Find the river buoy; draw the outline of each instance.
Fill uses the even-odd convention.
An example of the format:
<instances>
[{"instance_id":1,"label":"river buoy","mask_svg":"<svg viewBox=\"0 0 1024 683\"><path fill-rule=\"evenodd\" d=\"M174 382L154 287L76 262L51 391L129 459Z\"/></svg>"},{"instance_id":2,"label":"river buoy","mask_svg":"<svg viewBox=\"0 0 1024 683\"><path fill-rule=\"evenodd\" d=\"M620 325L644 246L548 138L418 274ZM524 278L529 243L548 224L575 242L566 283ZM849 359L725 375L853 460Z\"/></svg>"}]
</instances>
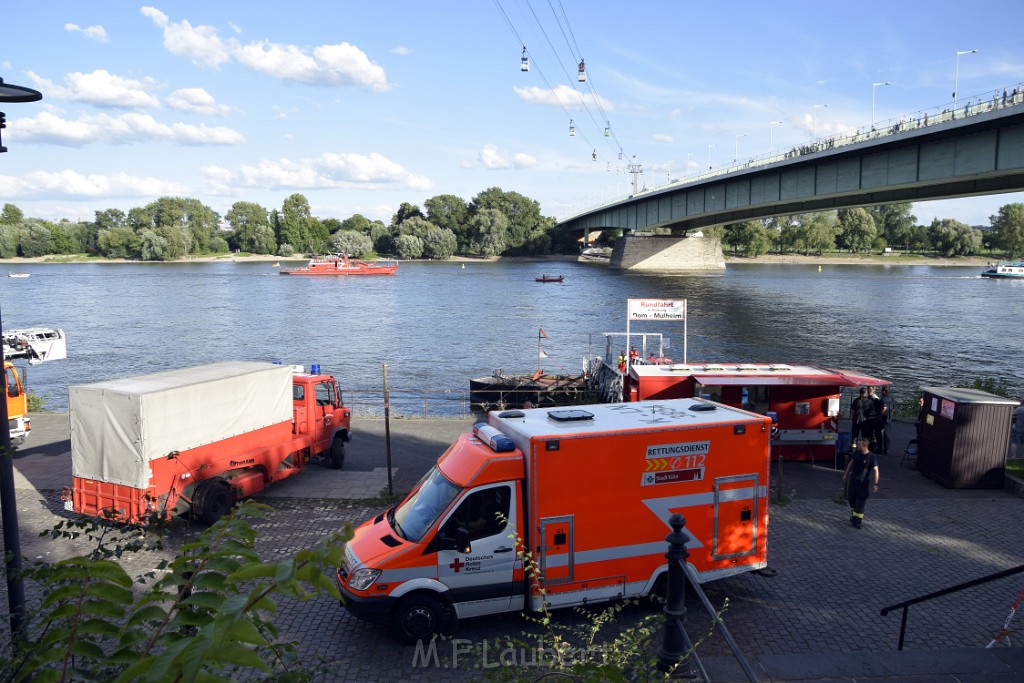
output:
<instances>
[{"instance_id":1,"label":"river buoy","mask_svg":"<svg viewBox=\"0 0 1024 683\"><path fill-rule=\"evenodd\" d=\"M818 267L818 272L821 272L822 270L822 268L820 264Z\"/></svg>"}]
</instances>

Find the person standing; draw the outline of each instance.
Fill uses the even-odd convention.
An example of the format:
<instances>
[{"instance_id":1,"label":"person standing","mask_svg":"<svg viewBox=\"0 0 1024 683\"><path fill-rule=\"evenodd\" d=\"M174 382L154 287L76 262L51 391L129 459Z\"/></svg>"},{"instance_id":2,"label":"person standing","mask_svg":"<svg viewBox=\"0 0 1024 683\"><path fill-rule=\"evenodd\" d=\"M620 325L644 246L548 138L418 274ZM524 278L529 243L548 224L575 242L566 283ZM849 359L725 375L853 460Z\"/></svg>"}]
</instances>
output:
<instances>
[{"instance_id":1,"label":"person standing","mask_svg":"<svg viewBox=\"0 0 1024 683\"><path fill-rule=\"evenodd\" d=\"M855 450L864 426L864 412L867 393L867 389L863 386L859 391L858 395L851 403L850 409L851 429L851 451Z\"/></svg>"},{"instance_id":2,"label":"person standing","mask_svg":"<svg viewBox=\"0 0 1024 683\"><path fill-rule=\"evenodd\" d=\"M865 425L862 429L862 435L866 434L871 441L871 450L876 453L880 453L882 449L882 424L881 420L882 404L881 399L876 395L874 386L867 387L867 403L865 409Z\"/></svg>"},{"instance_id":3,"label":"person standing","mask_svg":"<svg viewBox=\"0 0 1024 683\"><path fill-rule=\"evenodd\" d=\"M891 425L895 406L895 402L888 386L882 387L880 417L882 434L880 447L883 454L888 454L891 442Z\"/></svg>"},{"instance_id":4,"label":"person standing","mask_svg":"<svg viewBox=\"0 0 1024 683\"><path fill-rule=\"evenodd\" d=\"M851 511L850 521L852 526L859 529L863 524L865 506L870 494L878 492L880 475L876 453L871 452L869 438L863 435L858 441L857 449L850 458L843 476L843 481L846 488L848 501Z\"/></svg>"}]
</instances>

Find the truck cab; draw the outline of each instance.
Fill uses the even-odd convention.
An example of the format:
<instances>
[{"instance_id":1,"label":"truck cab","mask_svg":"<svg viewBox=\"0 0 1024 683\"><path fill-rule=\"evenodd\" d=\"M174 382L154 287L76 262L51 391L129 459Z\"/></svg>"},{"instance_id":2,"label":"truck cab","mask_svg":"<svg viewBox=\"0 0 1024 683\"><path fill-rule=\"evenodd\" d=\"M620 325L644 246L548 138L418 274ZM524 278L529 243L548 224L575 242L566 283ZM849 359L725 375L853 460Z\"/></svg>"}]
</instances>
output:
<instances>
[{"instance_id":1,"label":"truck cab","mask_svg":"<svg viewBox=\"0 0 1024 683\"><path fill-rule=\"evenodd\" d=\"M315 374L296 373L293 378L292 393L294 418L293 427L295 436L308 436L313 440L312 452L327 459L332 469L342 469L345 456L345 443L351 440L350 422L351 412L344 404L342 394L332 376L320 374L315 367Z\"/></svg>"}]
</instances>

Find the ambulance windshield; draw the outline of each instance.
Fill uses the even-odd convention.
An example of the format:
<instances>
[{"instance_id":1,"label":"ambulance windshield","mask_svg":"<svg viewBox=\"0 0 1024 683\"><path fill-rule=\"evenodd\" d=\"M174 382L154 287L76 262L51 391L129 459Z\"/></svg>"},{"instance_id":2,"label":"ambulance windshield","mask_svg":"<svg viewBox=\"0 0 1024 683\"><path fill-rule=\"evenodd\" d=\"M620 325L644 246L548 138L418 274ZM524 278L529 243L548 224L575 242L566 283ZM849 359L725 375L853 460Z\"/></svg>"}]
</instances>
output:
<instances>
[{"instance_id":1,"label":"ambulance windshield","mask_svg":"<svg viewBox=\"0 0 1024 683\"><path fill-rule=\"evenodd\" d=\"M397 534L404 539L414 542L420 541L424 535L457 495L461 489L444 477L435 466L423 479L418 489L395 509L389 520Z\"/></svg>"}]
</instances>

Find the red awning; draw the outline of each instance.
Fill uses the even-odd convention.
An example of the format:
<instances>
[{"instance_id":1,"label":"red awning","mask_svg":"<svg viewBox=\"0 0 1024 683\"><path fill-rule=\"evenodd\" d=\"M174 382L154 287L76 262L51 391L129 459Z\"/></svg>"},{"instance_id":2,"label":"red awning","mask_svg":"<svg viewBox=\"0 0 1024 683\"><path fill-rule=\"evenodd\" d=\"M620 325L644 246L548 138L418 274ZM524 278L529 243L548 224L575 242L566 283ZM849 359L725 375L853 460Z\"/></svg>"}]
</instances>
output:
<instances>
[{"instance_id":1,"label":"red awning","mask_svg":"<svg viewBox=\"0 0 1024 683\"><path fill-rule=\"evenodd\" d=\"M891 385L889 381L850 371L821 368L830 374L814 375L785 373L779 375L754 373L743 375L694 374L693 379L705 386L866 386L880 386Z\"/></svg>"}]
</instances>

